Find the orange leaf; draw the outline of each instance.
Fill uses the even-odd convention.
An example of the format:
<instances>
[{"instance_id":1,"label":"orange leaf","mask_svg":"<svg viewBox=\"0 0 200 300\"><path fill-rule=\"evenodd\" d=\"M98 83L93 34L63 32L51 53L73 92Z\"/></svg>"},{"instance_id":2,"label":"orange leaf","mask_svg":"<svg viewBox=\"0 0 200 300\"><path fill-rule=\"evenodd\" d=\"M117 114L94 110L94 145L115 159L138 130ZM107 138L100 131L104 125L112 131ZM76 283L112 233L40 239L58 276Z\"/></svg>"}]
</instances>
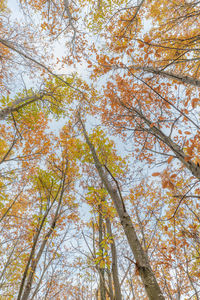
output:
<instances>
[{"instance_id":1,"label":"orange leaf","mask_svg":"<svg viewBox=\"0 0 200 300\"><path fill-rule=\"evenodd\" d=\"M187 154L188 152L189 156L192 156L193 152L193 147L188 147L187 150Z\"/></svg>"},{"instance_id":2,"label":"orange leaf","mask_svg":"<svg viewBox=\"0 0 200 300\"><path fill-rule=\"evenodd\" d=\"M178 174L173 174L169 177L172 179L176 177L177 175Z\"/></svg>"},{"instance_id":3,"label":"orange leaf","mask_svg":"<svg viewBox=\"0 0 200 300\"><path fill-rule=\"evenodd\" d=\"M170 156L167 161L169 164L171 162L174 157L172 156Z\"/></svg>"},{"instance_id":4,"label":"orange leaf","mask_svg":"<svg viewBox=\"0 0 200 300\"><path fill-rule=\"evenodd\" d=\"M163 189L164 188L168 187L168 181L163 181L162 184Z\"/></svg>"},{"instance_id":5,"label":"orange leaf","mask_svg":"<svg viewBox=\"0 0 200 300\"><path fill-rule=\"evenodd\" d=\"M158 172L156 172L151 175L153 176L159 176L161 174Z\"/></svg>"},{"instance_id":6,"label":"orange leaf","mask_svg":"<svg viewBox=\"0 0 200 300\"><path fill-rule=\"evenodd\" d=\"M193 98L191 102L192 107L195 108L196 107L198 102L199 102L199 99L197 98Z\"/></svg>"},{"instance_id":7,"label":"orange leaf","mask_svg":"<svg viewBox=\"0 0 200 300\"><path fill-rule=\"evenodd\" d=\"M192 158L189 156L185 156L184 159L186 162L190 160Z\"/></svg>"},{"instance_id":8,"label":"orange leaf","mask_svg":"<svg viewBox=\"0 0 200 300\"><path fill-rule=\"evenodd\" d=\"M169 109L171 108L171 105L167 102L165 102L165 106Z\"/></svg>"},{"instance_id":9,"label":"orange leaf","mask_svg":"<svg viewBox=\"0 0 200 300\"><path fill-rule=\"evenodd\" d=\"M147 36L144 37L144 42L147 43L149 43L151 41L149 37Z\"/></svg>"},{"instance_id":10,"label":"orange leaf","mask_svg":"<svg viewBox=\"0 0 200 300\"><path fill-rule=\"evenodd\" d=\"M143 48L144 47L144 43L140 42L139 44L139 48Z\"/></svg>"},{"instance_id":11,"label":"orange leaf","mask_svg":"<svg viewBox=\"0 0 200 300\"><path fill-rule=\"evenodd\" d=\"M172 178L178 177L177 176L177 174L173 174L169 177Z\"/></svg>"}]
</instances>

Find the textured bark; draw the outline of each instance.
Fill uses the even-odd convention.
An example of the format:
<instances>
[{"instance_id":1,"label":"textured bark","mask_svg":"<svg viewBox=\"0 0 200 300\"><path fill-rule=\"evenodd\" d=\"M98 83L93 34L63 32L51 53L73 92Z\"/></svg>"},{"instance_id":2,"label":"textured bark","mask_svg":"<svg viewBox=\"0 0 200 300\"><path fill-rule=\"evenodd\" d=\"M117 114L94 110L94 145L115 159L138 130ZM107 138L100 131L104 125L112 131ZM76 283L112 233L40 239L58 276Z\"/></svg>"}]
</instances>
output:
<instances>
[{"instance_id":1,"label":"textured bark","mask_svg":"<svg viewBox=\"0 0 200 300\"><path fill-rule=\"evenodd\" d=\"M54 77L56 78L67 85L68 86L72 88L72 89L77 91L82 94L84 93L80 90L74 87L69 83L61 77L56 74L53 72L47 67L45 65L24 52L25 51L22 51L14 45L15 44L7 40L0 38L0 43L2 44L13 51L18 54L25 59L33 63L40 68L44 69L46 71Z\"/></svg>"},{"instance_id":2,"label":"textured bark","mask_svg":"<svg viewBox=\"0 0 200 300\"><path fill-rule=\"evenodd\" d=\"M41 257L47 242L55 227L56 223L57 216L55 217L50 229L47 234L46 234L44 239L37 254L36 258L32 260L31 269L31 270L27 279L27 281L26 286L25 286L23 295L21 298L21 300L27 300L29 297L31 290L33 280L36 269L36 268Z\"/></svg>"},{"instance_id":3,"label":"textured bark","mask_svg":"<svg viewBox=\"0 0 200 300\"><path fill-rule=\"evenodd\" d=\"M65 184L66 172L68 164L66 162L66 168L63 172L62 177L63 175L62 181L55 197L51 204L51 205L44 215L41 222L37 232L34 237L34 241L32 249L29 258L28 262L25 269L20 287L17 300L28 300L31 290L35 272L39 261L41 257L48 240L52 233L56 225L56 223L59 217L61 206L65 188ZM41 245L38 251L36 256L35 254L36 250L36 246L38 242L40 234L46 219L53 205L56 201L58 201L54 218L53 219L49 229L41 243ZM29 267L30 265L30 271L28 276L28 274ZM58 194L59 198L57 200Z\"/></svg>"},{"instance_id":4,"label":"textured bark","mask_svg":"<svg viewBox=\"0 0 200 300\"><path fill-rule=\"evenodd\" d=\"M56 211L55 215L50 226L50 228L45 236L39 249L37 255L35 259L32 259L31 270L27 279L27 281L26 286L25 286L23 295L21 298L21 300L28 300L30 294L36 268L41 257L48 240L52 233L55 228L57 220L58 220L59 216L59 212L61 205L62 200L64 191L64 186L63 186Z\"/></svg>"},{"instance_id":5,"label":"textured bark","mask_svg":"<svg viewBox=\"0 0 200 300\"><path fill-rule=\"evenodd\" d=\"M150 73L162 76L162 77L170 79L175 80L182 83L187 84L198 87L200 87L200 80L196 79L192 77L187 76L183 76L179 74L176 74L172 72L168 72L163 70L160 70L156 68L145 66L147 67L141 66L131 66L127 69L140 70L149 73Z\"/></svg>"},{"instance_id":6,"label":"textured bark","mask_svg":"<svg viewBox=\"0 0 200 300\"><path fill-rule=\"evenodd\" d=\"M122 200L117 189L111 184L108 178L107 173L104 169L99 160L95 149L88 136L83 123L79 116L79 120L82 126L85 139L90 149L94 162L95 166L102 181L110 196L117 211L119 217L126 236L131 249L136 261L136 266L143 283L145 289L148 296L150 300L161 300L165 299L159 286L149 262L148 258L146 254L141 245L130 217L126 211Z\"/></svg>"},{"instance_id":7,"label":"textured bark","mask_svg":"<svg viewBox=\"0 0 200 300\"><path fill-rule=\"evenodd\" d=\"M118 273L117 258L117 253L114 238L111 245L112 261L112 273L114 286L115 294L115 300L120 300L122 299L121 292L120 284L119 279ZM107 231L110 236L113 237L112 232L110 219L108 217L106 220Z\"/></svg>"},{"instance_id":8,"label":"textured bark","mask_svg":"<svg viewBox=\"0 0 200 300\"><path fill-rule=\"evenodd\" d=\"M127 105L121 103L129 112L133 113L133 117L135 117L135 115L139 116L140 119L143 120L148 127L141 127L141 130L148 131L146 132L150 133L167 145L173 152L175 154L176 158L180 160L185 167L198 179L200 179L200 166L195 164L195 163L188 159L188 157L180 147L179 145L178 145L168 136L161 130L157 127L156 126L152 126L153 124L150 120L146 118L144 114L135 108L130 108L126 106Z\"/></svg>"},{"instance_id":9,"label":"textured bark","mask_svg":"<svg viewBox=\"0 0 200 300\"><path fill-rule=\"evenodd\" d=\"M29 267L31 263L34 258L36 247L40 234L40 233L42 229L47 216L49 212L49 210L47 210L43 217L39 227L36 234L34 235L33 240L33 245L30 253L29 258L26 265L22 278L20 286L18 295L17 300L21 300L21 298L25 283L27 278Z\"/></svg>"},{"instance_id":10,"label":"textured bark","mask_svg":"<svg viewBox=\"0 0 200 300\"><path fill-rule=\"evenodd\" d=\"M105 281L105 268L103 268L100 266L99 265L100 281L100 299L102 300L106 300L106 296ZM99 249L103 257L103 252L104 250L102 245L103 237L103 220L101 212L101 204L99 207L99 239Z\"/></svg>"},{"instance_id":11,"label":"textured bark","mask_svg":"<svg viewBox=\"0 0 200 300\"><path fill-rule=\"evenodd\" d=\"M109 290L109 296L110 300L114 300L114 294L112 282L112 278L111 273L109 269L107 269L108 282Z\"/></svg>"},{"instance_id":12,"label":"textured bark","mask_svg":"<svg viewBox=\"0 0 200 300\"><path fill-rule=\"evenodd\" d=\"M5 108L0 110L0 120L5 120L11 113L19 111L19 110L28 105L32 103L40 100L41 101L44 95L43 94L39 95L40 96L35 95L23 98L20 98L13 102L11 106Z\"/></svg>"}]
</instances>

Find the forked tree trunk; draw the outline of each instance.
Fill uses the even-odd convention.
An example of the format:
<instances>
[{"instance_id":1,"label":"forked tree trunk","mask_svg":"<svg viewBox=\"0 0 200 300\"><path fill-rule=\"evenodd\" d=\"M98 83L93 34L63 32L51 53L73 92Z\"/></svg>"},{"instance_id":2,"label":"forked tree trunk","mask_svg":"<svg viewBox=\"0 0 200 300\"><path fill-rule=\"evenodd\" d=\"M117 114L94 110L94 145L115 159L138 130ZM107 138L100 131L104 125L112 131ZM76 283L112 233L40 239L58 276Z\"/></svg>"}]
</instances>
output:
<instances>
[{"instance_id":1,"label":"forked tree trunk","mask_svg":"<svg viewBox=\"0 0 200 300\"><path fill-rule=\"evenodd\" d=\"M79 116L79 120L82 126L85 139L90 149L94 162L95 166L100 177L113 202L119 217L132 252L136 261L136 267L142 280L145 289L148 296L150 300L161 300L165 299L159 286L149 262L147 255L143 249L138 238L134 227L130 217L126 211L124 204L117 188L112 185L108 179L108 171L104 169L99 160L95 149L88 136L84 124Z\"/></svg>"},{"instance_id":2,"label":"forked tree trunk","mask_svg":"<svg viewBox=\"0 0 200 300\"><path fill-rule=\"evenodd\" d=\"M115 243L114 238L111 244L112 263L112 270L113 280L115 292L115 300L120 300L122 299L121 295L121 291L119 279L118 272L117 259L117 255ZM112 234L111 223L109 217L107 217L106 220L107 231L110 237L114 236Z\"/></svg>"}]
</instances>

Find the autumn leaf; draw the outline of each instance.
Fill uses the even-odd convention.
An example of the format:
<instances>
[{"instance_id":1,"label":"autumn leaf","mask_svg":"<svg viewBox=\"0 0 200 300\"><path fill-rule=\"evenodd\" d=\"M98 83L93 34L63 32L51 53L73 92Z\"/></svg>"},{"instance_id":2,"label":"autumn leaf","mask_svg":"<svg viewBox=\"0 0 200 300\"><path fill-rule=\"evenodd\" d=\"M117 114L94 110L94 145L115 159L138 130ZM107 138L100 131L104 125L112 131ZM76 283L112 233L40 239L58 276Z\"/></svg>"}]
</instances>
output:
<instances>
[{"instance_id":1,"label":"autumn leaf","mask_svg":"<svg viewBox=\"0 0 200 300\"><path fill-rule=\"evenodd\" d=\"M152 176L157 177L155 176L159 176L162 175L158 172L154 172L156 173L152 173Z\"/></svg>"},{"instance_id":2,"label":"autumn leaf","mask_svg":"<svg viewBox=\"0 0 200 300\"><path fill-rule=\"evenodd\" d=\"M199 101L199 98L193 98L191 102L192 108L194 109L197 105Z\"/></svg>"},{"instance_id":3,"label":"autumn leaf","mask_svg":"<svg viewBox=\"0 0 200 300\"><path fill-rule=\"evenodd\" d=\"M173 160L173 158L175 157L171 156L167 159L168 164L169 163Z\"/></svg>"}]
</instances>

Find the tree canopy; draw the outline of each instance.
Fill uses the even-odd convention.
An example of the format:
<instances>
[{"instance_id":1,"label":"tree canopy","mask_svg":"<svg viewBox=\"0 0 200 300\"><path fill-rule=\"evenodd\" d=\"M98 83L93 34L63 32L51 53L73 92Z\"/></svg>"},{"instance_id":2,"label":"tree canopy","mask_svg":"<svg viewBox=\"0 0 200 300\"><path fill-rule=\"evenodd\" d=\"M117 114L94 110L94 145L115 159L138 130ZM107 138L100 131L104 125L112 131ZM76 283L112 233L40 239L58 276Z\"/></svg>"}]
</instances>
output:
<instances>
[{"instance_id":1,"label":"tree canopy","mask_svg":"<svg viewBox=\"0 0 200 300\"><path fill-rule=\"evenodd\" d=\"M199 36L200 1L190 0L148 0L96 0L73 1L67 0L1 0L0 5L0 154L0 299L57 299L136 300L140 299L161 300L165 299L200 300L200 124L199 120L200 74L200 40Z\"/></svg>"}]
</instances>

